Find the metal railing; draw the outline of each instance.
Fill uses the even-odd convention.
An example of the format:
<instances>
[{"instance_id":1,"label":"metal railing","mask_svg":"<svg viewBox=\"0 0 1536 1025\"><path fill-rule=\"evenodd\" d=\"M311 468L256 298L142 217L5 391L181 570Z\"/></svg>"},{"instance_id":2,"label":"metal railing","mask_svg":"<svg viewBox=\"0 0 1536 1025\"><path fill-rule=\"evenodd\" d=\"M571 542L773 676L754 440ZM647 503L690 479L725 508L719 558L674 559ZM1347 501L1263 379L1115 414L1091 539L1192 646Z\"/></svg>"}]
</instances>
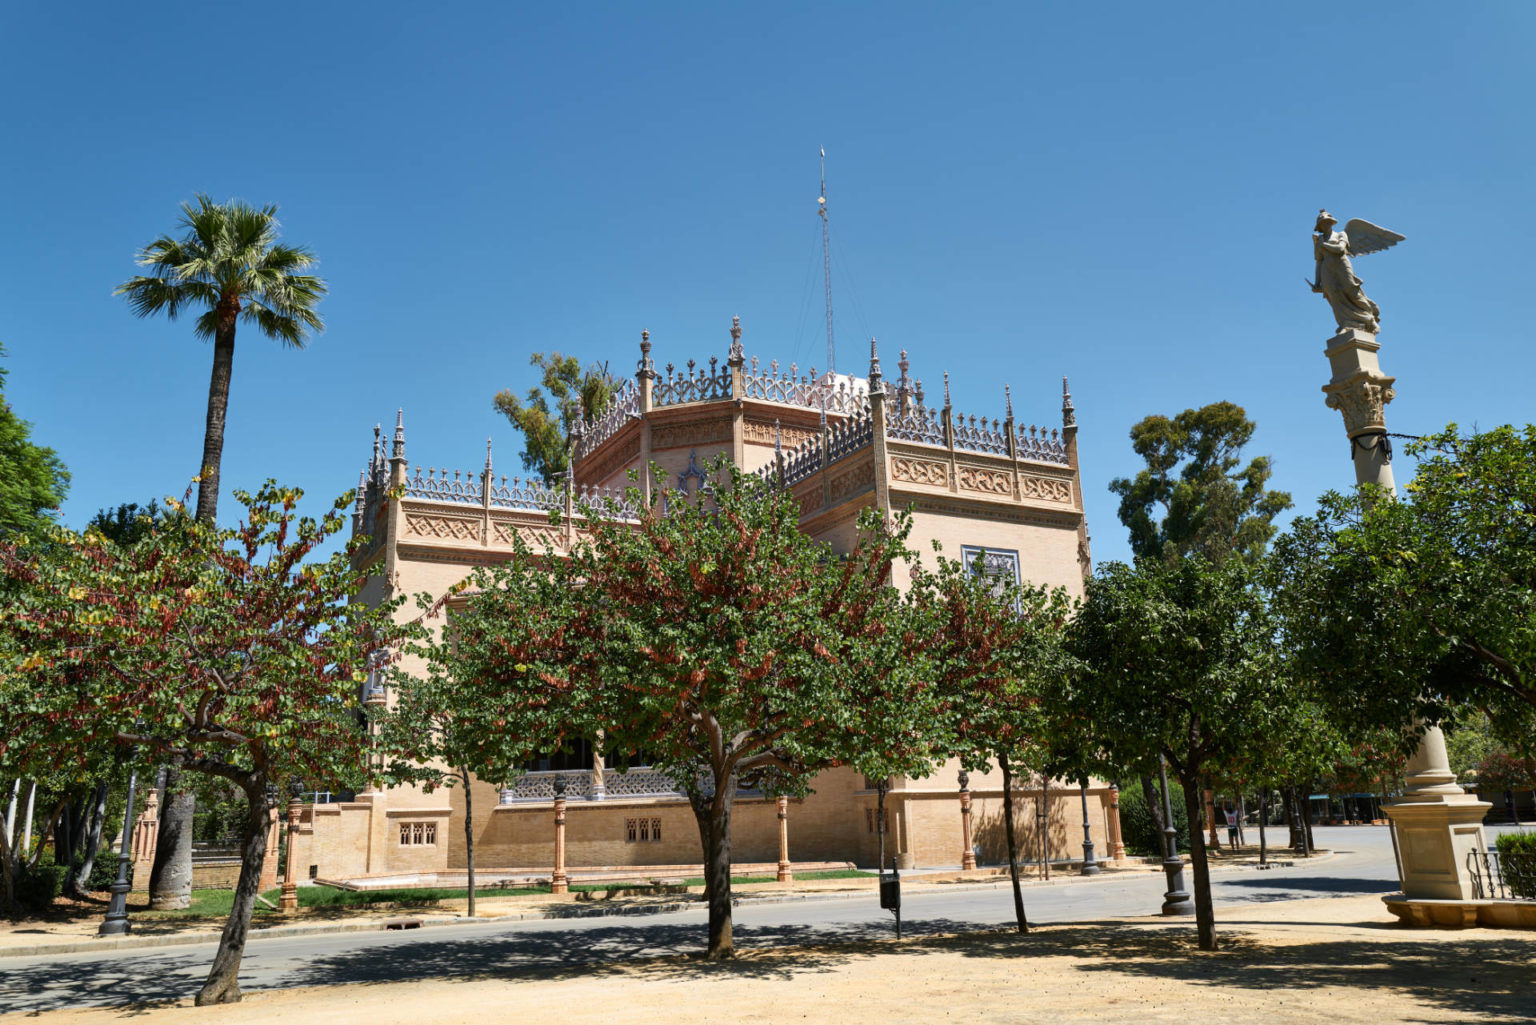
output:
<instances>
[{"instance_id":1,"label":"metal railing","mask_svg":"<svg viewBox=\"0 0 1536 1025\"><path fill-rule=\"evenodd\" d=\"M1513 853L1502 853L1498 851L1473 851L1468 853L1468 867L1473 878L1475 899L1536 901L1536 854L1527 852Z\"/></svg>"}]
</instances>

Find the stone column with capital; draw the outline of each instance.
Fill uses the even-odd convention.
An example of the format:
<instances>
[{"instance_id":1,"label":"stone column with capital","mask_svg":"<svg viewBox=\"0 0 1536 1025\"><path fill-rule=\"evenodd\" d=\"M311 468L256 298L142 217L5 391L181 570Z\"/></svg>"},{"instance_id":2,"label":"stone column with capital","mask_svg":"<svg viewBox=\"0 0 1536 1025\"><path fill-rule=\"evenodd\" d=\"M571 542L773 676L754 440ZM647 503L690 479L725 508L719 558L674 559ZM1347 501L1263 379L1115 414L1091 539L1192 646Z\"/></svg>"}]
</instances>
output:
<instances>
[{"instance_id":1,"label":"stone column with capital","mask_svg":"<svg viewBox=\"0 0 1536 1025\"><path fill-rule=\"evenodd\" d=\"M1122 838L1119 804L1119 790L1118 785L1112 784L1108 793L1108 813L1107 818L1109 842L1113 859L1118 862L1126 861L1125 845Z\"/></svg>"},{"instance_id":2,"label":"stone column with capital","mask_svg":"<svg viewBox=\"0 0 1536 1025\"><path fill-rule=\"evenodd\" d=\"M776 800L779 840L779 858L777 868L777 881L782 883L793 882L793 875L789 858L787 828L787 816L788 798L780 795Z\"/></svg>"},{"instance_id":3,"label":"stone column with capital","mask_svg":"<svg viewBox=\"0 0 1536 1025\"><path fill-rule=\"evenodd\" d=\"M280 912L286 914L296 912L299 906L297 894L298 882L298 838L303 806L299 796L293 796L288 807L288 847L280 900Z\"/></svg>"},{"instance_id":4,"label":"stone column with capital","mask_svg":"<svg viewBox=\"0 0 1536 1025\"><path fill-rule=\"evenodd\" d=\"M1426 730L1408 764L1404 794L1383 809L1395 828L1400 848L1402 896L1387 898L1392 911L1412 920L1409 908L1391 902L1435 900L1465 901L1473 899L1475 888L1467 857L1473 850L1487 850L1480 825L1488 805L1463 791L1450 768L1443 733L1437 725ZM1395 396L1395 378L1381 372L1378 355L1380 344L1374 332L1346 327L1329 339L1325 350L1333 375L1323 388L1328 406L1342 413L1358 484L1379 487L1388 497L1396 495L1391 463L1392 449L1383 412Z\"/></svg>"}]
</instances>

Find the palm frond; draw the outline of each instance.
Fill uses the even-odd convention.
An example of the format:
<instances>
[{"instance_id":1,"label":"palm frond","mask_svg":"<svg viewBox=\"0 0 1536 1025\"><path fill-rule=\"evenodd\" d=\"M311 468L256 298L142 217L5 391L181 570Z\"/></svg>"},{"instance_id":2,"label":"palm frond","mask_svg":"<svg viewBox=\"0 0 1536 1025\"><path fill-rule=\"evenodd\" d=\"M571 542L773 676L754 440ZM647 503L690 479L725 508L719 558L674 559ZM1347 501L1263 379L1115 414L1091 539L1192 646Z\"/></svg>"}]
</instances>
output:
<instances>
[{"instance_id":1,"label":"palm frond","mask_svg":"<svg viewBox=\"0 0 1536 1025\"><path fill-rule=\"evenodd\" d=\"M145 247L137 256L139 264L152 269L153 277L140 276L120 287L116 293L126 295L136 316L164 312L173 317L188 305L204 305L208 311L198 318L195 331L202 338L214 338L219 324L214 309L228 298L241 302L245 318L282 344L302 347L309 333L323 330L323 321L314 308L327 293L325 283L317 276L298 273L315 265L317 257L307 248L279 243L276 205L254 207L238 199L218 204L201 192L181 206L182 239L162 236Z\"/></svg>"},{"instance_id":2,"label":"palm frond","mask_svg":"<svg viewBox=\"0 0 1536 1025\"><path fill-rule=\"evenodd\" d=\"M126 295L132 314L141 318L163 312L170 320L175 320L189 299L183 287L156 277L136 276L115 289L113 295Z\"/></svg>"}]
</instances>

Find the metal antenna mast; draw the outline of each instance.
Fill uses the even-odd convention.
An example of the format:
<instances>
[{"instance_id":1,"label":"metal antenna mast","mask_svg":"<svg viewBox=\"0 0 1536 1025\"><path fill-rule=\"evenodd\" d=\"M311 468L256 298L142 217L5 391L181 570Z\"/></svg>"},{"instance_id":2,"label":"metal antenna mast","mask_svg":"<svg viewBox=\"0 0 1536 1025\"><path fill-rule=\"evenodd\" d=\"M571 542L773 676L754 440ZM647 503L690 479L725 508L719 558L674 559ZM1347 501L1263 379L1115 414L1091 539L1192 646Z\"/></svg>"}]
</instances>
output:
<instances>
[{"instance_id":1,"label":"metal antenna mast","mask_svg":"<svg viewBox=\"0 0 1536 1025\"><path fill-rule=\"evenodd\" d=\"M821 191L818 200L818 214L822 222L822 230L825 282L826 316L828 359L827 366L829 374L835 371L835 352L831 282L829 234L825 178L825 150L823 146L820 150L821 162Z\"/></svg>"}]
</instances>

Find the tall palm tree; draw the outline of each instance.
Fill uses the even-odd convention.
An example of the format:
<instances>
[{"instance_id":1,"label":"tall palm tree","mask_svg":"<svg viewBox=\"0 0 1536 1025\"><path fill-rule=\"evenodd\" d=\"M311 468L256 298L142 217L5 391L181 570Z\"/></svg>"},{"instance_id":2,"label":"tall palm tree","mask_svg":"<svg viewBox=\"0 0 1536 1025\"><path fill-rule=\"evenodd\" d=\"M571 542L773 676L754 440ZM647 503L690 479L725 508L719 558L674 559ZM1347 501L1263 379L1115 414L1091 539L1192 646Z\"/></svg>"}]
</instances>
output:
<instances>
[{"instance_id":1,"label":"tall palm tree","mask_svg":"<svg viewBox=\"0 0 1536 1025\"><path fill-rule=\"evenodd\" d=\"M195 335L215 342L196 513L197 518L212 525L216 518L222 452L237 323L242 320L283 345L302 349L310 334L324 329L315 307L328 291L322 279L304 272L317 262L310 249L279 244L275 205L257 209L235 199L219 205L200 193L192 203L182 203L181 239L161 235L137 254L136 263L152 271L123 283L113 294L125 295L135 316L144 317L163 312L172 321L185 311L196 311Z\"/></svg>"},{"instance_id":2,"label":"tall palm tree","mask_svg":"<svg viewBox=\"0 0 1536 1025\"><path fill-rule=\"evenodd\" d=\"M320 278L304 273L317 262L311 250L279 244L275 205L257 209L235 199L219 205L200 193L192 203L182 203L181 239L161 235L137 254L136 262L152 272L126 281L113 293L126 296L132 312L140 318L163 312L172 321L184 312L196 312L195 335L215 344L195 517L211 525L216 521L221 461L237 324L242 319L282 345L303 348L311 330L318 333L324 325L315 308L328 289ZM184 908L190 904L194 796L180 787L178 765L169 765L163 778L164 795L156 852L149 885L151 906L158 909Z\"/></svg>"}]
</instances>

